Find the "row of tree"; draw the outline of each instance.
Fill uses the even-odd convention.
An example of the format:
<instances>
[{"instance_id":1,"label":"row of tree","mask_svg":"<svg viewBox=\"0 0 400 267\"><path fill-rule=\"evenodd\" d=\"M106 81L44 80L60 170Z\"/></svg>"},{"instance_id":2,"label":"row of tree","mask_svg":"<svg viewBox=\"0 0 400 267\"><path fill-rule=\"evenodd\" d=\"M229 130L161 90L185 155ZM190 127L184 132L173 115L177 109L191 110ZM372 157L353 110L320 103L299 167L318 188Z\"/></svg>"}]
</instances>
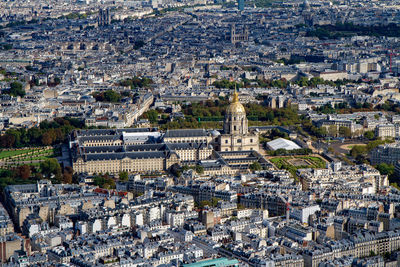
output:
<instances>
[{"instance_id":1,"label":"row of tree","mask_svg":"<svg viewBox=\"0 0 400 267\"><path fill-rule=\"evenodd\" d=\"M217 88L227 88L232 89L237 88L244 87L244 84L242 83L238 83L234 81L230 81L225 79L222 80L213 82L213 84L211 84Z\"/></svg>"},{"instance_id":2,"label":"row of tree","mask_svg":"<svg viewBox=\"0 0 400 267\"><path fill-rule=\"evenodd\" d=\"M259 79L251 80L243 78L241 82L230 81L225 79L213 82L212 85L218 88L225 88L234 89L236 84L236 88L243 87L247 88L251 87L272 88L282 88L282 89L286 88L291 84L296 84L302 87L315 87L318 85L322 85L339 86L344 85L350 83L354 83L355 81L345 79L341 80L333 81L329 81L319 77L314 77L310 79L306 77L301 77L299 80L290 82L283 78L279 79Z\"/></svg>"},{"instance_id":3,"label":"row of tree","mask_svg":"<svg viewBox=\"0 0 400 267\"><path fill-rule=\"evenodd\" d=\"M320 113L327 114L337 114L335 113L343 114L347 114L357 112L375 111L380 110L385 110L378 106L374 108L372 104L370 103L356 103L351 106L347 105L349 104L345 102L342 103L334 104L334 108L331 103L328 103L320 107L314 108L315 111Z\"/></svg>"},{"instance_id":4,"label":"row of tree","mask_svg":"<svg viewBox=\"0 0 400 267\"><path fill-rule=\"evenodd\" d=\"M0 188L3 188L8 185L17 184L22 184L29 183L46 178L51 180L57 183L70 183L77 182L76 179L77 178L73 173L73 169L69 167L62 168L56 159L53 158L45 160L40 163L39 168L32 165L24 164L20 166L9 169L0 169Z\"/></svg>"},{"instance_id":5,"label":"row of tree","mask_svg":"<svg viewBox=\"0 0 400 267\"><path fill-rule=\"evenodd\" d=\"M245 104L246 113L249 120L270 122L270 124L281 125L288 125L299 124L302 120L302 119L293 108L287 108L273 109L268 107L263 104L253 103ZM227 107L230 103L228 98L221 98L214 101L208 101L193 103L183 107L182 111L186 117L192 117L198 120L199 119L202 121L207 121L207 118L219 118L221 121L223 118Z\"/></svg>"},{"instance_id":6,"label":"row of tree","mask_svg":"<svg viewBox=\"0 0 400 267\"><path fill-rule=\"evenodd\" d=\"M27 129L23 128L15 129L11 129L7 130L4 134L0 136L0 148L16 148L38 146L45 146L57 144L61 143L67 140L67 136L72 130L77 128L81 129L84 128L84 122L81 120L66 117L64 118L56 118L50 122L46 120L40 123L39 127L35 127Z\"/></svg>"}]
</instances>

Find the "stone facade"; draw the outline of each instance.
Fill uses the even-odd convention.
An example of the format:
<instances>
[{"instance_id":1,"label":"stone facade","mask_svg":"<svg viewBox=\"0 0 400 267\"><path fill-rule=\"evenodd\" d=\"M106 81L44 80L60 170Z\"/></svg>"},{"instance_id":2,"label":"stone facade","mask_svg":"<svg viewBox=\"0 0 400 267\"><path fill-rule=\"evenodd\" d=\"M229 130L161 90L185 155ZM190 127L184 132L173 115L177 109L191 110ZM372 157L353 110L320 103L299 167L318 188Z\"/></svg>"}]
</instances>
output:
<instances>
[{"instance_id":1,"label":"stone facade","mask_svg":"<svg viewBox=\"0 0 400 267\"><path fill-rule=\"evenodd\" d=\"M217 145L219 151L246 151L253 150L258 151L259 145L258 133L254 131L250 132L248 128L248 122L245 109L239 101L238 94L235 90L232 103L227 108L223 126L223 134L220 135L218 139L218 147Z\"/></svg>"},{"instance_id":2,"label":"stone facade","mask_svg":"<svg viewBox=\"0 0 400 267\"><path fill-rule=\"evenodd\" d=\"M203 129L190 129L168 130L164 133L159 132L153 128L86 130L75 131L71 134L70 147L72 158L72 165L75 172L92 174L97 173L104 173L117 174L124 171L131 173L144 172L154 172L167 171L173 164L188 165L203 165L205 175L219 175L223 174L232 175L238 172L248 170L242 166L249 165L255 160L262 161L262 156L258 154L250 158L248 153L257 153L259 146L258 131L254 129L249 131L245 109L239 101L237 92L235 90L232 103L228 106L224 121L222 134L216 131L209 132ZM233 155L222 153L240 153ZM220 151L221 155L216 152Z\"/></svg>"}]
</instances>

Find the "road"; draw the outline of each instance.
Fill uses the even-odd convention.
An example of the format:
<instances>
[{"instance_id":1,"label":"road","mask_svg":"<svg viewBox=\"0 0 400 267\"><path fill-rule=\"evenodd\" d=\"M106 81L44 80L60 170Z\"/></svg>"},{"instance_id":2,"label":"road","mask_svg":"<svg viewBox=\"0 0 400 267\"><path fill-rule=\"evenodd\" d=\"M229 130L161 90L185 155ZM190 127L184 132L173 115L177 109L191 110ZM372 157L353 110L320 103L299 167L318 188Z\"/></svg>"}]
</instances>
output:
<instances>
[{"instance_id":1,"label":"road","mask_svg":"<svg viewBox=\"0 0 400 267\"><path fill-rule=\"evenodd\" d=\"M70 166L71 168L71 162L69 150L68 146L64 144L64 145L61 146L61 152L62 152L60 157L57 157L57 160L61 163L62 163L64 167Z\"/></svg>"},{"instance_id":2,"label":"road","mask_svg":"<svg viewBox=\"0 0 400 267\"><path fill-rule=\"evenodd\" d=\"M352 145L365 145L366 143L361 141L355 140L357 141L350 140L349 141L341 142L336 142L331 144L331 146L334 150L335 152L343 154L346 154L350 151L344 147L347 145L347 146Z\"/></svg>"},{"instance_id":3,"label":"road","mask_svg":"<svg viewBox=\"0 0 400 267\"><path fill-rule=\"evenodd\" d=\"M329 145L327 143L320 141L316 141L318 142L312 142L312 147L316 150L321 151L319 152L324 152L328 150Z\"/></svg>"}]
</instances>

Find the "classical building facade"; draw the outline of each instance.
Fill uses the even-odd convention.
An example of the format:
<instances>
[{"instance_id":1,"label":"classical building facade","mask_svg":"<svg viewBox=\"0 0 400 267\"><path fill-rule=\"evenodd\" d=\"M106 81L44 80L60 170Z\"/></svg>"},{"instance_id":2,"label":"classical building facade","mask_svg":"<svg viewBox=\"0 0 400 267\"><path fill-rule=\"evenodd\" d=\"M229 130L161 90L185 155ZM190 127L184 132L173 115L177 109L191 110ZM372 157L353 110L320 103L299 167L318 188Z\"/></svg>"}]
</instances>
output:
<instances>
[{"instance_id":1,"label":"classical building facade","mask_svg":"<svg viewBox=\"0 0 400 267\"><path fill-rule=\"evenodd\" d=\"M263 166L267 166L268 162L257 152L259 147L258 130L254 129L249 131L245 109L238 99L238 94L235 90L232 103L227 107L222 133L215 131L209 131L202 129L190 129L168 130L164 133L158 131L154 128L111 129L91 130L78 130L73 132L70 137L70 148L73 168L75 172L92 174L99 173L117 174L123 171L130 173L147 172L156 172L165 171L175 164L192 166L199 165L203 167L205 175L231 175L241 172L246 172L255 160Z\"/></svg>"},{"instance_id":2,"label":"classical building facade","mask_svg":"<svg viewBox=\"0 0 400 267\"><path fill-rule=\"evenodd\" d=\"M90 174L97 173L117 173L124 171L131 173L134 172L146 172L163 171L169 169L173 164L190 163L196 164L197 161L206 159L210 157L213 151L211 147L205 143L160 143L156 144L125 145L94 147L78 147L73 154L73 170L80 173L85 172Z\"/></svg>"},{"instance_id":3,"label":"classical building facade","mask_svg":"<svg viewBox=\"0 0 400 267\"><path fill-rule=\"evenodd\" d=\"M238 94L235 89L233 96L232 102L227 108L224 120L223 127L223 133L219 136L217 149L220 151L252 151L250 150L258 151L259 147L259 139L258 132L254 131L249 131L245 108L239 101Z\"/></svg>"}]
</instances>

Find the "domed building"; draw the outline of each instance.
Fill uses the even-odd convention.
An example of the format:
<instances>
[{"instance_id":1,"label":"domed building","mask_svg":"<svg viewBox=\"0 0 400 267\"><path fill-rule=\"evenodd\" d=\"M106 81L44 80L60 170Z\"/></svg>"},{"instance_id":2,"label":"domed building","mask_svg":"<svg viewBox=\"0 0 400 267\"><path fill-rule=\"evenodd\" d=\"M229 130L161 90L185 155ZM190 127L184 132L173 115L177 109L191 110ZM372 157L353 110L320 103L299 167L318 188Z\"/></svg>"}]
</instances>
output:
<instances>
[{"instance_id":1,"label":"domed building","mask_svg":"<svg viewBox=\"0 0 400 267\"><path fill-rule=\"evenodd\" d=\"M246 112L244 107L239 101L238 94L235 89L232 100L231 104L227 108L224 120L223 129L223 133L219 136L218 143L218 147L220 151L248 151L253 150L258 151L259 146L258 133L256 132L249 132L248 125L248 121L246 116Z\"/></svg>"}]
</instances>

